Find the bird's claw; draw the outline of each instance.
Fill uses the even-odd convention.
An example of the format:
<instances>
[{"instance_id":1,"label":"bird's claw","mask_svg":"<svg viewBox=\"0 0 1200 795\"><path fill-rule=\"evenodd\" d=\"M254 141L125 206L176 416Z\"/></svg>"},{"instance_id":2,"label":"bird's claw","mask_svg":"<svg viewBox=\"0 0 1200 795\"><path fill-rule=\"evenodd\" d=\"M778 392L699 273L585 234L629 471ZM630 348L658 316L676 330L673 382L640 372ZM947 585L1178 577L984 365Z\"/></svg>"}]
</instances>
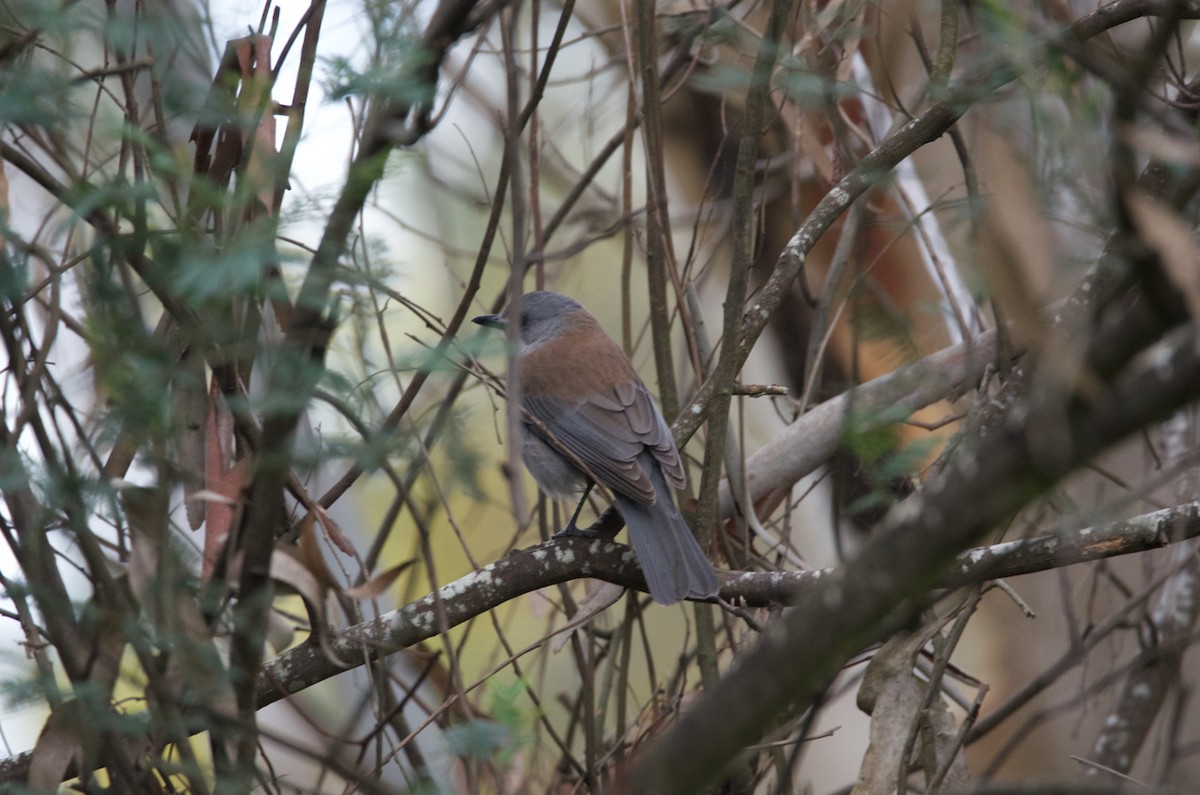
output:
<instances>
[{"instance_id":1,"label":"bird's claw","mask_svg":"<svg viewBox=\"0 0 1200 795\"><path fill-rule=\"evenodd\" d=\"M573 521L553 535L553 539L566 538L578 538L593 539L601 537L594 525L581 529Z\"/></svg>"}]
</instances>

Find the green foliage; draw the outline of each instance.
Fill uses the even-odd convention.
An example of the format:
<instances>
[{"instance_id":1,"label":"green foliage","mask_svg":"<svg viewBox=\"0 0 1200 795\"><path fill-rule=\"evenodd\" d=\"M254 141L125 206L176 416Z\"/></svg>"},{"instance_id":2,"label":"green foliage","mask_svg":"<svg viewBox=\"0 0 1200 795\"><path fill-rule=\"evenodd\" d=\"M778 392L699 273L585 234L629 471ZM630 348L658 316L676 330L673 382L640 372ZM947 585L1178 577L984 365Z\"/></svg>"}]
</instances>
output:
<instances>
[{"instance_id":1,"label":"green foliage","mask_svg":"<svg viewBox=\"0 0 1200 795\"><path fill-rule=\"evenodd\" d=\"M129 423L154 437L165 433L169 427L169 387L176 368L177 356L148 334L135 309L112 294L115 288L108 279L101 277L94 281L92 308L86 319L88 335L87 339L95 366L96 378L106 394L110 419L118 423ZM104 294L104 298L96 300L96 294Z\"/></svg>"},{"instance_id":2,"label":"green foliage","mask_svg":"<svg viewBox=\"0 0 1200 795\"><path fill-rule=\"evenodd\" d=\"M510 761L521 748L532 743L535 738L529 727L529 716L517 706L517 700L523 699L529 683L521 679L509 684L500 684L493 678L487 682L487 701L491 719L478 719L451 727L444 732L452 754L462 758L482 761L491 760L504 764Z\"/></svg>"},{"instance_id":3,"label":"green foliage","mask_svg":"<svg viewBox=\"0 0 1200 795\"><path fill-rule=\"evenodd\" d=\"M514 740L508 727L496 721L480 718L448 728L444 733L450 752L460 758L480 761L484 761L511 753Z\"/></svg>"},{"instance_id":4,"label":"green foliage","mask_svg":"<svg viewBox=\"0 0 1200 795\"><path fill-rule=\"evenodd\" d=\"M20 450L10 447L0 447L0 489L19 489L28 485L28 478L25 458Z\"/></svg>"},{"instance_id":5,"label":"green foliage","mask_svg":"<svg viewBox=\"0 0 1200 795\"><path fill-rule=\"evenodd\" d=\"M200 308L206 304L223 303L235 298L254 296L259 293L265 266L274 260L275 252L271 239L261 235L247 234L223 247L203 246L176 236L163 236L155 239L155 256L157 263L167 275L167 283L173 293L194 307Z\"/></svg>"},{"instance_id":6,"label":"green foliage","mask_svg":"<svg viewBox=\"0 0 1200 795\"><path fill-rule=\"evenodd\" d=\"M906 408L895 406L880 412L870 413L863 412L851 413L843 424L842 439L843 447L853 454L861 464L861 472L870 488L869 492L853 502L846 509L849 516L886 507L896 500L895 484L915 475L936 448L937 440L921 439L903 445L897 430L897 424L907 419L909 414Z\"/></svg>"},{"instance_id":7,"label":"green foliage","mask_svg":"<svg viewBox=\"0 0 1200 795\"><path fill-rule=\"evenodd\" d=\"M705 13L683 13L664 16L663 25L664 32L682 39L695 37L697 44L702 47L711 47L736 43L743 35L737 21L724 9L715 5Z\"/></svg>"},{"instance_id":8,"label":"green foliage","mask_svg":"<svg viewBox=\"0 0 1200 795\"><path fill-rule=\"evenodd\" d=\"M45 703L48 695L42 679L31 670L29 674L11 678L0 680L0 699L7 710L15 710Z\"/></svg>"},{"instance_id":9,"label":"green foliage","mask_svg":"<svg viewBox=\"0 0 1200 795\"><path fill-rule=\"evenodd\" d=\"M914 359L920 355L912 336L912 320L892 302L887 292L868 276L857 285L851 307L855 334L864 342L886 341L897 348L905 358Z\"/></svg>"},{"instance_id":10,"label":"green foliage","mask_svg":"<svg viewBox=\"0 0 1200 795\"><path fill-rule=\"evenodd\" d=\"M480 455L476 438L465 431L470 427L464 414L456 414L448 422L442 438L442 453L448 458L449 470L453 477L452 482L462 487L472 499L481 500L486 497L479 478L481 466L484 460Z\"/></svg>"},{"instance_id":11,"label":"green foliage","mask_svg":"<svg viewBox=\"0 0 1200 795\"><path fill-rule=\"evenodd\" d=\"M326 62L328 72L325 89L331 101L341 101L348 97L377 98L399 103L414 104L431 100L433 96L433 89L424 78L424 73L433 61L430 54L416 38L396 38L386 58L364 69L357 68L349 59L342 57L329 58Z\"/></svg>"},{"instance_id":12,"label":"green foliage","mask_svg":"<svg viewBox=\"0 0 1200 795\"><path fill-rule=\"evenodd\" d=\"M0 73L0 124L51 126L64 123L72 105L66 100L71 88L71 80L65 75L27 66L23 68L9 68Z\"/></svg>"},{"instance_id":13,"label":"green foliage","mask_svg":"<svg viewBox=\"0 0 1200 795\"><path fill-rule=\"evenodd\" d=\"M750 86L751 78L751 71L745 68L721 65L715 65L692 77L688 84L694 89L720 96L728 92L743 91Z\"/></svg>"},{"instance_id":14,"label":"green foliage","mask_svg":"<svg viewBox=\"0 0 1200 795\"><path fill-rule=\"evenodd\" d=\"M787 57L781 61L781 75L778 79L778 83L788 99L803 107L827 107L830 103L859 94L860 90L855 84L836 80L812 71L799 58Z\"/></svg>"},{"instance_id":15,"label":"green foliage","mask_svg":"<svg viewBox=\"0 0 1200 795\"><path fill-rule=\"evenodd\" d=\"M23 257L0 256L0 300L8 304L15 305L22 301L29 282L29 271L27 259ZM4 230L0 230L1 235Z\"/></svg>"}]
</instances>

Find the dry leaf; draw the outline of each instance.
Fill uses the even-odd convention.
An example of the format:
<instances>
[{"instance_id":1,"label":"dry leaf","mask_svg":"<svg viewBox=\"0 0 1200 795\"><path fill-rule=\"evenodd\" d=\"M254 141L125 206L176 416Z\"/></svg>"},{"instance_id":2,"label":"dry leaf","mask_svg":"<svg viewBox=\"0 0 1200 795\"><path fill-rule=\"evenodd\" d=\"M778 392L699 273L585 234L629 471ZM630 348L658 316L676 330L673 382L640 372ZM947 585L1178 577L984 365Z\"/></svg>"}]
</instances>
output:
<instances>
[{"instance_id":1,"label":"dry leaf","mask_svg":"<svg viewBox=\"0 0 1200 795\"><path fill-rule=\"evenodd\" d=\"M300 524L297 548L299 558L318 580L323 587L330 590L337 590L340 584L329 569L314 530L312 514L303 519Z\"/></svg>"},{"instance_id":2,"label":"dry leaf","mask_svg":"<svg viewBox=\"0 0 1200 795\"><path fill-rule=\"evenodd\" d=\"M162 622L158 612L160 591L158 582L162 566L162 550L168 536L168 504L165 490L134 487L126 487L121 490L121 500L130 530L130 559L126 570L131 591L144 608L158 622Z\"/></svg>"},{"instance_id":3,"label":"dry leaf","mask_svg":"<svg viewBox=\"0 0 1200 795\"><path fill-rule=\"evenodd\" d=\"M1194 168L1200 165L1200 148L1194 140L1173 135L1163 130L1127 126L1118 131L1119 138L1131 147L1157 161Z\"/></svg>"},{"instance_id":4,"label":"dry leaf","mask_svg":"<svg viewBox=\"0 0 1200 795\"><path fill-rule=\"evenodd\" d=\"M1155 200L1143 192L1135 189L1127 192L1124 199L1133 222L1143 240L1158 253L1166 272L1183 297L1193 321L1200 320L1200 250L1193 236L1191 225L1169 207Z\"/></svg>"},{"instance_id":5,"label":"dry leaf","mask_svg":"<svg viewBox=\"0 0 1200 795\"><path fill-rule=\"evenodd\" d=\"M353 599L372 599L387 590L400 574L414 563L414 561L405 561L374 575L371 579L342 591L347 596Z\"/></svg>"},{"instance_id":6,"label":"dry leaf","mask_svg":"<svg viewBox=\"0 0 1200 795\"><path fill-rule=\"evenodd\" d=\"M300 551L293 545L281 542L276 545L271 558L269 575L271 579L293 591L300 596L304 604L314 631L326 625L325 599L328 590L302 560Z\"/></svg>"},{"instance_id":7,"label":"dry leaf","mask_svg":"<svg viewBox=\"0 0 1200 795\"><path fill-rule=\"evenodd\" d=\"M182 377L173 378L171 386L177 461L185 496L185 511L190 529L197 530L205 520L205 507L202 502L189 498L204 487L206 442L205 438L209 396L205 386L205 363L202 355L190 347L183 352L178 367Z\"/></svg>"},{"instance_id":8,"label":"dry leaf","mask_svg":"<svg viewBox=\"0 0 1200 795\"><path fill-rule=\"evenodd\" d=\"M201 611L195 591L181 578L171 576L172 571L182 572L185 568L181 560L175 557L168 542L169 535L167 494L161 490L131 488L122 491L122 498L131 531L131 558L127 569L130 588L158 630L166 651L162 658L166 662L162 680L166 684L162 697L189 698L190 694L203 693L206 708L231 720L237 716L236 699L224 665L214 642L212 627ZM198 492L191 498L201 503L208 499L227 500L215 494Z\"/></svg>"},{"instance_id":9,"label":"dry leaf","mask_svg":"<svg viewBox=\"0 0 1200 795\"><path fill-rule=\"evenodd\" d=\"M801 112L795 114L796 120L794 136L799 145L800 157L796 158L794 166L799 177L804 178L808 168L813 168L824 182L831 185L835 182L835 166L829 145L826 139L829 134L828 125L815 113Z\"/></svg>"},{"instance_id":10,"label":"dry leaf","mask_svg":"<svg viewBox=\"0 0 1200 795\"><path fill-rule=\"evenodd\" d=\"M909 760L903 757L912 726L918 721L928 684L917 676L914 670L915 658L929 637L925 633L893 636L872 658L859 689L858 706L871 717L870 739L852 795L872 795L895 792L898 772L909 767ZM934 760L940 767L948 754L953 751L956 732L952 717L940 697L934 700L927 718L933 726L935 739ZM960 748L943 783L950 789L958 789L970 783ZM912 750L918 751L919 741Z\"/></svg>"},{"instance_id":11,"label":"dry leaf","mask_svg":"<svg viewBox=\"0 0 1200 795\"><path fill-rule=\"evenodd\" d=\"M317 519L325 532L326 536L335 547L348 556L353 556L355 552L354 547L336 522L323 507L315 504L314 509Z\"/></svg>"},{"instance_id":12,"label":"dry leaf","mask_svg":"<svg viewBox=\"0 0 1200 795\"><path fill-rule=\"evenodd\" d=\"M409 560L392 567L370 578L361 584L345 589L342 593L357 600L366 600L375 598L386 590L402 572L412 566L415 561Z\"/></svg>"},{"instance_id":13,"label":"dry leaf","mask_svg":"<svg viewBox=\"0 0 1200 795\"><path fill-rule=\"evenodd\" d=\"M205 111L191 133L190 140L197 145L192 169L198 174L211 174L213 162L213 142L220 129L220 124L212 124L212 119L220 118L229 109L234 107L234 92L237 81L232 76L236 74L237 62L235 42L231 41L226 43L225 49L204 103Z\"/></svg>"},{"instance_id":14,"label":"dry leaf","mask_svg":"<svg viewBox=\"0 0 1200 795\"><path fill-rule=\"evenodd\" d=\"M91 769L99 755L100 735L88 728L92 721L87 720L78 701L69 700L59 705L50 715L43 727L33 750L26 785L29 792L58 792L64 780Z\"/></svg>"},{"instance_id":15,"label":"dry leaf","mask_svg":"<svg viewBox=\"0 0 1200 795\"><path fill-rule=\"evenodd\" d=\"M52 712L42 730L33 752L27 786L29 792L58 792L63 781L73 775L85 774L100 766L101 735L92 728L102 716L95 714L99 704L107 704L120 671L120 663L126 645L122 619L110 608L94 597L81 613L92 617L84 625L86 639L90 646L90 661L86 683L91 696L85 704L73 698L60 703Z\"/></svg>"},{"instance_id":16,"label":"dry leaf","mask_svg":"<svg viewBox=\"0 0 1200 795\"><path fill-rule=\"evenodd\" d=\"M316 540L311 515L301 522L298 545L278 541L271 556L270 577L278 583L287 587L300 596L305 606L313 633L328 634L326 599L329 592L338 589L337 582L329 570Z\"/></svg>"},{"instance_id":17,"label":"dry leaf","mask_svg":"<svg viewBox=\"0 0 1200 795\"><path fill-rule=\"evenodd\" d=\"M205 534L203 546L203 561L202 578L207 581L216 566L218 556L238 518L241 492L247 482L249 473L249 462L246 458L229 467L232 458L233 438L233 419L214 377L211 382L205 442L205 489L196 494L212 495L203 499L205 510Z\"/></svg>"},{"instance_id":18,"label":"dry leaf","mask_svg":"<svg viewBox=\"0 0 1200 795\"><path fill-rule=\"evenodd\" d=\"M186 499L202 504L206 502L217 502L229 506L234 506L238 504L238 501L215 491L207 489L202 489L193 493Z\"/></svg>"},{"instance_id":19,"label":"dry leaf","mask_svg":"<svg viewBox=\"0 0 1200 795\"><path fill-rule=\"evenodd\" d=\"M270 62L271 37L264 35L252 35L240 41L237 52L242 78L242 90L238 101L243 118L252 118L258 113L258 121L251 139L246 141L243 150L248 152L241 174L252 186L261 206L253 211L248 211L247 215L273 214L275 191L276 126L270 94L273 81Z\"/></svg>"},{"instance_id":20,"label":"dry leaf","mask_svg":"<svg viewBox=\"0 0 1200 795\"><path fill-rule=\"evenodd\" d=\"M277 543L271 558L270 575L272 579L296 592L301 598L308 614L311 630L326 655L338 665L347 666L333 651L326 602L329 592L339 590L336 581L328 569L316 538L310 513L301 523L299 544L293 545L282 542Z\"/></svg>"},{"instance_id":21,"label":"dry leaf","mask_svg":"<svg viewBox=\"0 0 1200 795\"><path fill-rule=\"evenodd\" d=\"M1049 337L1040 310L1047 302L1049 274L1056 273L1054 236L1039 210L1039 204L1026 164L1020 161L1007 142L994 133L987 133L985 137L978 168L987 188L987 212L985 216L985 231L993 245L984 248L998 253L980 258L989 292L1013 321L1019 338L1032 347L1041 347Z\"/></svg>"}]
</instances>

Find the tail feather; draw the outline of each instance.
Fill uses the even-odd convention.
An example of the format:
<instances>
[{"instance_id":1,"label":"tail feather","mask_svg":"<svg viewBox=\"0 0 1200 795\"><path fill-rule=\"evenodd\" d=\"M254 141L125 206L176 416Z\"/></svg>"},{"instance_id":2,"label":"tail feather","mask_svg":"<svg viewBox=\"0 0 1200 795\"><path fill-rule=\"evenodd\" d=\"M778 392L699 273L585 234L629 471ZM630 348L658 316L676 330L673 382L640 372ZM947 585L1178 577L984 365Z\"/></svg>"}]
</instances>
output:
<instances>
[{"instance_id":1,"label":"tail feather","mask_svg":"<svg viewBox=\"0 0 1200 795\"><path fill-rule=\"evenodd\" d=\"M671 500L670 493L657 463L643 464L650 474L658 498L653 505L640 504L619 494L615 495L618 506L626 523L635 552L654 600L663 604L671 604L687 598L708 598L717 595L719 584L711 564L692 532Z\"/></svg>"}]
</instances>

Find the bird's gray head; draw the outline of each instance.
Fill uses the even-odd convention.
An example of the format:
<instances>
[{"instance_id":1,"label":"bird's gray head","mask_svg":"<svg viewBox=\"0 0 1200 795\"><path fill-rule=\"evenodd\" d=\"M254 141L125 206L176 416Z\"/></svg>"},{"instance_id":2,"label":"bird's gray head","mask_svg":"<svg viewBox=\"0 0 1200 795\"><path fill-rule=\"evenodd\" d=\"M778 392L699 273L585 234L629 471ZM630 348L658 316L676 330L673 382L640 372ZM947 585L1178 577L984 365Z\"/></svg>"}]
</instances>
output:
<instances>
[{"instance_id":1,"label":"bird's gray head","mask_svg":"<svg viewBox=\"0 0 1200 795\"><path fill-rule=\"evenodd\" d=\"M550 341L565 329L575 312L583 311L582 306L576 301L566 296L548 291L536 291L523 295L520 302L520 333L523 352ZM499 315L485 315L474 318L472 322L482 325L497 328L507 328L511 313L507 310Z\"/></svg>"}]
</instances>

